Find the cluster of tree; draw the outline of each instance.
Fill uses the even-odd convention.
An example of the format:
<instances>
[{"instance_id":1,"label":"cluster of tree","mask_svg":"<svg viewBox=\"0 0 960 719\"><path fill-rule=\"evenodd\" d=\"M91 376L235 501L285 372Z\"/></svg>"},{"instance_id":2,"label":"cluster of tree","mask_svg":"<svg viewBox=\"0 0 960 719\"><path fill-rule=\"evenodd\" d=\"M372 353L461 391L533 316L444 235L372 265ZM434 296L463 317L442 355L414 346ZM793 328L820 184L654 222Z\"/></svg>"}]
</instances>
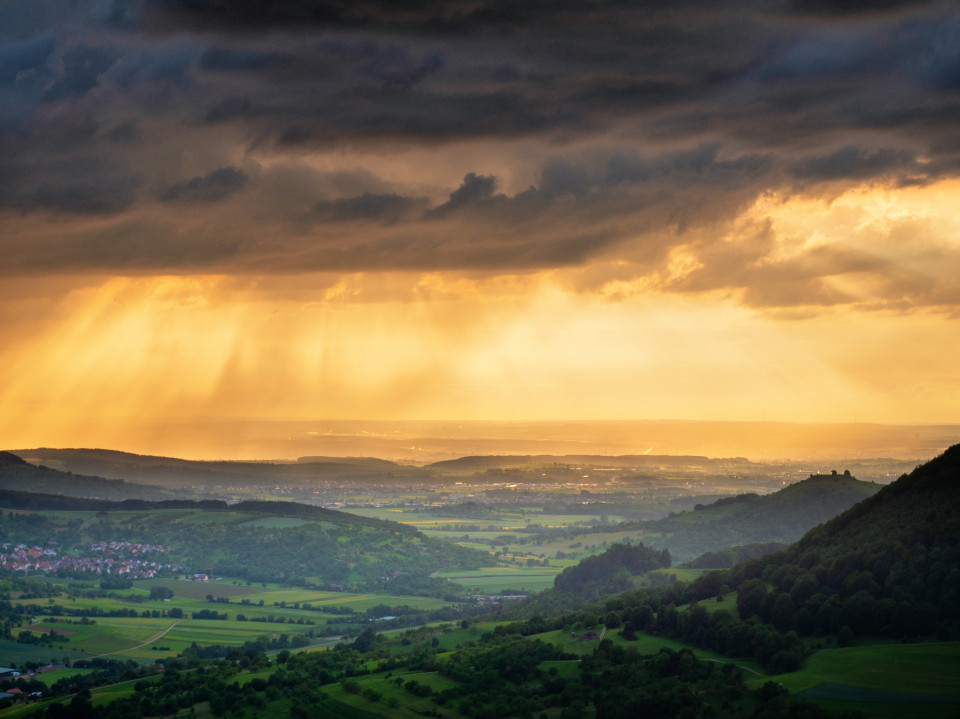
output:
<instances>
[{"instance_id":1,"label":"cluster of tree","mask_svg":"<svg viewBox=\"0 0 960 719\"><path fill-rule=\"evenodd\" d=\"M777 553L742 563L731 569L704 575L690 586L694 598L706 598L725 586L738 590L738 611L742 619L755 618L782 631L794 631L801 636L839 633L843 627L857 635L876 635L900 639L926 635L935 631L956 632L960 613L960 482L960 444L841 515L808 533L802 540Z\"/></svg>"},{"instance_id":2,"label":"cluster of tree","mask_svg":"<svg viewBox=\"0 0 960 719\"><path fill-rule=\"evenodd\" d=\"M437 516L457 518L482 519L498 516L499 510L491 506L473 501L467 501L461 503L441 505L429 508L428 513Z\"/></svg>"},{"instance_id":3,"label":"cluster of tree","mask_svg":"<svg viewBox=\"0 0 960 719\"><path fill-rule=\"evenodd\" d=\"M765 542L729 547L705 553L695 559L685 563L684 567L699 569L721 569L730 568L740 563L785 549L788 545L781 542Z\"/></svg>"},{"instance_id":4,"label":"cluster of tree","mask_svg":"<svg viewBox=\"0 0 960 719\"><path fill-rule=\"evenodd\" d=\"M158 499L175 496L172 492L163 488L132 483L119 479L107 479L96 476L88 476L59 471L42 465L36 466L9 452L0 452L0 490L17 492L21 487L28 486L35 492L76 497L93 497L114 496L147 499ZM3 503L5 507L25 509L31 508L20 504L11 504Z\"/></svg>"},{"instance_id":5,"label":"cluster of tree","mask_svg":"<svg viewBox=\"0 0 960 719\"><path fill-rule=\"evenodd\" d=\"M634 546L615 544L604 553L586 558L577 565L566 568L554 578L554 589L558 592L575 594L586 597L611 594L631 589L630 577L657 569L671 567L671 557L669 551L648 548L641 544Z\"/></svg>"}]
</instances>

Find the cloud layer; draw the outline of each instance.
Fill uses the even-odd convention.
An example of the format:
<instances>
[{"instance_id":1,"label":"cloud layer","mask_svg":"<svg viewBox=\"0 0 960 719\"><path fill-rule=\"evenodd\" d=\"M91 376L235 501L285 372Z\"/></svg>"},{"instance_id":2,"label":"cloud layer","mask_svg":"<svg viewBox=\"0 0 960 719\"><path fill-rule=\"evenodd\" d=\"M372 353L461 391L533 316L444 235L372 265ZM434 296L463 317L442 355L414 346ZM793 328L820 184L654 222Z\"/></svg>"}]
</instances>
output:
<instances>
[{"instance_id":1,"label":"cloud layer","mask_svg":"<svg viewBox=\"0 0 960 719\"><path fill-rule=\"evenodd\" d=\"M2 4L0 11L0 245L4 274L254 274L443 270L505 274L562 268L582 270L581 291L727 292L749 306L772 310L854 303L903 311L960 304L949 279L960 271L960 245L952 228L928 228L923 211L825 242L787 232L770 200L827 202L856 193L950 187L960 174L960 15L952 2L753 1L749 3L437 2L246 2L55 0Z\"/></svg>"}]
</instances>

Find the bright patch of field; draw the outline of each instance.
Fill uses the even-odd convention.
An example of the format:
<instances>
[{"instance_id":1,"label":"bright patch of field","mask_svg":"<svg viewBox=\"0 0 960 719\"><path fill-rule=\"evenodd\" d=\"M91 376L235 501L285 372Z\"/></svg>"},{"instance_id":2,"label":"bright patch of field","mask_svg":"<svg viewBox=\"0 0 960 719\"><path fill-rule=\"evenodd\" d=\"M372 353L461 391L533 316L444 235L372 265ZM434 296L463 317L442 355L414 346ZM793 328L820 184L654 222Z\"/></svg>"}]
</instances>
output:
<instances>
[{"instance_id":1,"label":"bright patch of field","mask_svg":"<svg viewBox=\"0 0 960 719\"><path fill-rule=\"evenodd\" d=\"M449 579L459 585L468 589L476 588L479 593L498 593L506 589L518 589L529 593L538 592L553 586L554 577L562 569L556 566L548 567L508 567L498 566L483 568L476 570L460 570L436 573L435 576Z\"/></svg>"},{"instance_id":2,"label":"bright patch of field","mask_svg":"<svg viewBox=\"0 0 960 719\"><path fill-rule=\"evenodd\" d=\"M50 687L60 679L69 678L81 674L87 674L93 671L92 669L61 668L36 675L36 679Z\"/></svg>"},{"instance_id":3,"label":"bright patch of field","mask_svg":"<svg viewBox=\"0 0 960 719\"><path fill-rule=\"evenodd\" d=\"M671 568L669 569L659 569L649 572L650 575L662 575L668 577L671 575L675 575L678 581L689 582L697 578L709 570L680 568Z\"/></svg>"},{"instance_id":4,"label":"bright patch of field","mask_svg":"<svg viewBox=\"0 0 960 719\"><path fill-rule=\"evenodd\" d=\"M459 541L456 543L460 546L467 548L476 549L480 551L484 551L492 553L493 551L489 544L484 544L475 542L465 541Z\"/></svg>"},{"instance_id":5,"label":"bright patch of field","mask_svg":"<svg viewBox=\"0 0 960 719\"><path fill-rule=\"evenodd\" d=\"M516 531L508 532L483 530L475 531L465 530L461 531L454 529L450 530L428 529L423 529L422 531L425 536L441 539L452 540L460 540L464 536L468 537L470 541L496 541L508 535L512 541L517 541L517 538L525 538L534 536L528 533ZM486 549L490 548L488 544L477 545ZM511 541L506 542L510 545Z\"/></svg>"},{"instance_id":6,"label":"bright patch of field","mask_svg":"<svg viewBox=\"0 0 960 719\"><path fill-rule=\"evenodd\" d=\"M734 617L738 616L737 603L736 605L737 592L731 592L721 596L722 600L711 599L703 600L700 604L711 614L722 610L731 613Z\"/></svg>"},{"instance_id":7,"label":"bright patch of field","mask_svg":"<svg viewBox=\"0 0 960 719\"><path fill-rule=\"evenodd\" d=\"M242 526L248 526L275 529L281 529L297 527L311 523L307 520L293 517L268 517L255 519L242 523Z\"/></svg>"}]
</instances>

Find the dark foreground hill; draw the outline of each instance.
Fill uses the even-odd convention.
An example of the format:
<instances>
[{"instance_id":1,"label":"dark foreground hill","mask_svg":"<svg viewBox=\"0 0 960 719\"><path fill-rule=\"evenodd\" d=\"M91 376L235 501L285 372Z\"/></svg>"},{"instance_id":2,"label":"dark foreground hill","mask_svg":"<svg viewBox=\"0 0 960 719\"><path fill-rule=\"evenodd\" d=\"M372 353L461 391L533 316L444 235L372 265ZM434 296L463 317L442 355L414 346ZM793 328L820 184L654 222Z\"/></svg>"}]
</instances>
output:
<instances>
[{"instance_id":1,"label":"dark foreground hill","mask_svg":"<svg viewBox=\"0 0 960 719\"><path fill-rule=\"evenodd\" d=\"M577 604L556 590L546 592L514 610L514 616L554 613L553 628L614 612L613 622L734 657L752 657L769 673L790 672L800 667L803 659L818 647L850 644L859 637L909 641L937 638L956 640L960 635L960 447L956 446L803 536L784 550L743 562L730 569L711 572L688 584L677 583L652 589L640 589ZM736 610L708 610L709 602L732 591L736 592ZM605 562L604 554L592 561Z\"/></svg>"},{"instance_id":2,"label":"dark foreground hill","mask_svg":"<svg viewBox=\"0 0 960 719\"><path fill-rule=\"evenodd\" d=\"M812 531L785 551L734 568L733 576L740 589L742 614L751 612L751 592L760 593L755 582L748 587L750 577L774 581L772 592L765 592L756 609L762 616L767 594L787 595L794 606L793 624L799 632L836 629L840 622L855 633L902 637L930 632L960 619L960 445L953 446L942 455L906 475L873 496Z\"/></svg>"},{"instance_id":3,"label":"dark foreground hill","mask_svg":"<svg viewBox=\"0 0 960 719\"><path fill-rule=\"evenodd\" d=\"M715 595L724 585L738 590L737 610L742 621L757 618L781 631L796 631L801 637L820 634L872 635L902 639L933 634L957 635L960 618L960 444L810 532L783 551L742 563L729 570L709 573L692 584L690 598L703 599Z\"/></svg>"},{"instance_id":4,"label":"dark foreground hill","mask_svg":"<svg viewBox=\"0 0 960 719\"><path fill-rule=\"evenodd\" d=\"M795 541L812 528L826 521L880 490L881 485L871 482L864 482L843 474L813 476L769 495L744 494L722 499L705 506L698 505L694 510L658 520L621 525L626 529L639 529L644 544L669 549L674 561L687 561L705 553L730 547L758 543L787 543Z\"/></svg>"}]
</instances>

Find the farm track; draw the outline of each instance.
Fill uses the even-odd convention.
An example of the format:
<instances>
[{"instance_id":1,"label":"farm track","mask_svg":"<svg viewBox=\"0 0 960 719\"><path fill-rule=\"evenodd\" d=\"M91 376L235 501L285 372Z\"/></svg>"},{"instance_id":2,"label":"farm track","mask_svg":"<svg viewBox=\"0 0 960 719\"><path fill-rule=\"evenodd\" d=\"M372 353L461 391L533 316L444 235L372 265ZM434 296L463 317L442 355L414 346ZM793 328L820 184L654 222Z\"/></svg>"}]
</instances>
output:
<instances>
[{"instance_id":1,"label":"farm track","mask_svg":"<svg viewBox=\"0 0 960 719\"><path fill-rule=\"evenodd\" d=\"M182 622L182 619L175 622L168 627L141 644L114 652L110 652L96 655L98 657L102 657L127 651L134 650L153 643L162 638L176 626Z\"/></svg>"}]
</instances>

